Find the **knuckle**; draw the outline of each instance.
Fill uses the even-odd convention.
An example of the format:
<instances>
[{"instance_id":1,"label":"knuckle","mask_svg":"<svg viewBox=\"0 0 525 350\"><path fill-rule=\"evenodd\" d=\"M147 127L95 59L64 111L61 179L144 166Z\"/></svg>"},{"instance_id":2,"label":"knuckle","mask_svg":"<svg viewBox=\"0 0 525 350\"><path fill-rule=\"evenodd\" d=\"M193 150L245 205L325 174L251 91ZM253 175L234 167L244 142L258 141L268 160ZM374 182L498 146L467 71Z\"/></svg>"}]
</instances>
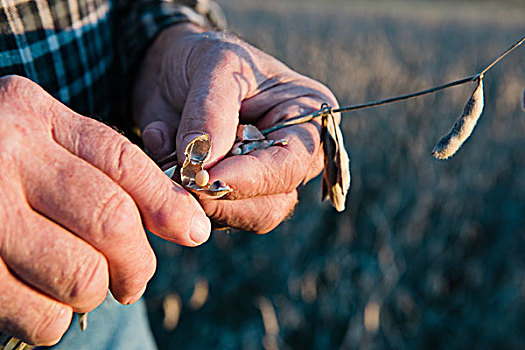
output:
<instances>
[{"instance_id":1,"label":"knuckle","mask_svg":"<svg viewBox=\"0 0 525 350\"><path fill-rule=\"evenodd\" d=\"M151 249L144 249L142 253L136 254L132 266L131 264L122 270L120 276L111 280L111 290L116 299L123 303L129 303L130 299L134 297L139 292L144 289L148 282L154 275L156 268L156 257Z\"/></svg>"},{"instance_id":2,"label":"knuckle","mask_svg":"<svg viewBox=\"0 0 525 350\"><path fill-rule=\"evenodd\" d=\"M269 232L275 228L288 217L289 217L297 201L297 192L295 191L284 199L282 198L273 200L268 198L263 210L259 211L260 215L254 222L255 224L251 231L258 234L264 234ZM276 205L275 201L279 201L280 205Z\"/></svg>"},{"instance_id":3,"label":"knuckle","mask_svg":"<svg viewBox=\"0 0 525 350\"><path fill-rule=\"evenodd\" d=\"M225 33L213 32L205 32L207 33L198 34L196 45L189 58L189 62L195 61L192 59L198 57L205 59L208 62L222 63L226 65L239 62L239 59L244 59L251 58L252 55L250 51L243 43L240 39ZM222 69L220 63L215 69Z\"/></svg>"},{"instance_id":4,"label":"knuckle","mask_svg":"<svg viewBox=\"0 0 525 350\"><path fill-rule=\"evenodd\" d=\"M20 133L6 130L0 130L0 162L5 172L8 168L12 168L14 164L18 164L19 152L20 148L23 141L23 135L20 135Z\"/></svg>"},{"instance_id":5,"label":"knuckle","mask_svg":"<svg viewBox=\"0 0 525 350\"><path fill-rule=\"evenodd\" d=\"M145 249L145 251L142 255L140 259L141 263L140 269L138 270L138 274L137 278L133 278L132 280L136 280L135 288L137 291L143 288L146 284L153 276L156 270L157 262L155 255L151 249Z\"/></svg>"},{"instance_id":6,"label":"knuckle","mask_svg":"<svg viewBox=\"0 0 525 350\"><path fill-rule=\"evenodd\" d=\"M137 261L141 262L139 268L137 268L137 274L136 278L131 279L137 281L137 287L141 287L151 279L154 274L156 269L157 261L154 253L149 244L145 244L141 252L137 255L139 255Z\"/></svg>"},{"instance_id":7,"label":"knuckle","mask_svg":"<svg viewBox=\"0 0 525 350\"><path fill-rule=\"evenodd\" d=\"M180 186L174 183L165 176L157 178L152 171L141 179L147 186L143 186L144 196L148 198L148 203L142 208L145 214L143 216L144 224L150 231L163 236L178 237L183 236L190 231L190 223L188 219L192 217L196 211L200 209L199 205L195 198Z\"/></svg>"},{"instance_id":8,"label":"knuckle","mask_svg":"<svg viewBox=\"0 0 525 350\"><path fill-rule=\"evenodd\" d=\"M51 304L35 317L35 326L33 331L28 333L27 339L31 344L40 345L54 345L59 341L67 330L72 316L72 312L71 308L63 304L56 302L49 303Z\"/></svg>"},{"instance_id":9,"label":"knuckle","mask_svg":"<svg viewBox=\"0 0 525 350\"><path fill-rule=\"evenodd\" d=\"M2 104L13 105L22 105L27 108L37 102L35 99L36 96L42 96L42 89L35 83L29 79L18 75L8 75L0 78L0 100Z\"/></svg>"},{"instance_id":10,"label":"knuckle","mask_svg":"<svg viewBox=\"0 0 525 350\"><path fill-rule=\"evenodd\" d=\"M149 250L145 257L146 262L144 264L144 272L143 272L146 279L146 281L148 281L152 278L155 273L157 265L157 260L155 255L151 249L149 249Z\"/></svg>"},{"instance_id":11,"label":"knuckle","mask_svg":"<svg viewBox=\"0 0 525 350\"><path fill-rule=\"evenodd\" d=\"M183 229L185 225L187 225L185 218L186 211L184 210L187 206L182 198L178 198L177 202L168 197L168 191L163 191L157 195L155 209L149 217L149 222L147 222L147 226L155 232L161 232L172 231L175 227L179 230ZM178 207L182 209L174 211L173 203L174 204L176 203Z\"/></svg>"},{"instance_id":12,"label":"knuckle","mask_svg":"<svg viewBox=\"0 0 525 350\"><path fill-rule=\"evenodd\" d=\"M277 226L281 222L285 215L276 215L277 210L265 208L265 210L258 213L258 217L254 220L250 220L248 224L253 226L250 227L250 231L259 234L264 234L269 232Z\"/></svg>"},{"instance_id":13,"label":"knuckle","mask_svg":"<svg viewBox=\"0 0 525 350\"><path fill-rule=\"evenodd\" d=\"M27 78L15 75L9 75L0 78L0 104L5 115L11 116L11 121L18 132L27 133L28 131L41 130L42 126L47 126L50 119L56 112L56 110L59 105L56 100L47 93L36 83Z\"/></svg>"},{"instance_id":14,"label":"knuckle","mask_svg":"<svg viewBox=\"0 0 525 350\"><path fill-rule=\"evenodd\" d=\"M21 76L15 75L8 75L0 78L0 90L2 94L14 95L19 94L24 91L24 88L31 84L30 80Z\"/></svg>"},{"instance_id":15,"label":"knuckle","mask_svg":"<svg viewBox=\"0 0 525 350\"><path fill-rule=\"evenodd\" d=\"M77 308L92 310L102 302L106 296L109 282L107 262L101 254L95 253L83 258L82 263L74 270L74 278L67 288L67 297L68 303Z\"/></svg>"},{"instance_id":16,"label":"knuckle","mask_svg":"<svg viewBox=\"0 0 525 350\"><path fill-rule=\"evenodd\" d=\"M315 80L308 78L309 82L313 91L313 93L312 94L319 98L321 101L329 103L331 107L336 108L339 104L333 92L325 85Z\"/></svg>"},{"instance_id":17,"label":"knuckle","mask_svg":"<svg viewBox=\"0 0 525 350\"><path fill-rule=\"evenodd\" d=\"M99 244L108 240L112 241L125 239L128 234L134 232L140 225L140 216L134 202L129 195L120 189L116 189L113 193L108 193L107 199L100 202L99 207L95 212L93 222L95 227L92 231L93 236L92 238L94 243Z\"/></svg>"},{"instance_id":18,"label":"knuckle","mask_svg":"<svg viewBox=\"0 0 525 350\"><path fill-rule=\"evenodd\" d=\"M200 203L207 216L215 223L218 224L230 226L233 226L231 220L228 220L228 215L224 215L228 213L228 209L225 207L229 204L225 201L205 200L201 200Z\"/></svg>"},{"instance_id":19,"label":"knuckle","mask_svg":"<svg viewBox=\"0 0 525 350\"><path fill-rule=\"evenodd\" d=\"M138 146L133 144L123 137L119 135L120 139L116 144L116 156L115 158L116 162L112 168L112 173L110 176L119 183L124 184L131 181L135 182L143 178L147 172L149 162L149 158L142 152Z\"/></svg>"}]
</instances>

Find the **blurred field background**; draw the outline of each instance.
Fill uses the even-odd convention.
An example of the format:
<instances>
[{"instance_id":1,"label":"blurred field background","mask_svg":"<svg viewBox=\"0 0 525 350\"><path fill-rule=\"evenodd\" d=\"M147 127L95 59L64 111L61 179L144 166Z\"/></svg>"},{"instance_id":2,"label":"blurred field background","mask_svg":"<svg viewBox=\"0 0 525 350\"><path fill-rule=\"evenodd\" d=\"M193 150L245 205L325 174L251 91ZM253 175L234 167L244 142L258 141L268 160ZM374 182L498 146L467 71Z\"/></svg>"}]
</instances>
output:
<instances>
[{"instance_id":1,"label":"blurred field background","mask_svg":"<svg viewBox=\"0 0 525 350\"><path fill-rule=\"evenodd\" d=\"M260 236L242 232L216 232L208 243L198 249L187 249L155 240L159 254L159 271L147 292L151 324L162 349L406 349L525 348L525 144L525 113L519 109L519 98L525 87L525 46L501 62L485 79L486 109L472 137L451 161L436 161L429 155L434 145L458 117L475 85L465 85L426 97L345 115L341 124L352 161L352 185L345 213L339 214L320 200L320 180L312 181L301 192L301 201L293 217L268 235ZM221 2L234 32L284 61L287 65L328 85L344 106L422 89L474 74L525 34L525 4L521 1L374 1L226 0Z\"/></svg>"}]
</instances>

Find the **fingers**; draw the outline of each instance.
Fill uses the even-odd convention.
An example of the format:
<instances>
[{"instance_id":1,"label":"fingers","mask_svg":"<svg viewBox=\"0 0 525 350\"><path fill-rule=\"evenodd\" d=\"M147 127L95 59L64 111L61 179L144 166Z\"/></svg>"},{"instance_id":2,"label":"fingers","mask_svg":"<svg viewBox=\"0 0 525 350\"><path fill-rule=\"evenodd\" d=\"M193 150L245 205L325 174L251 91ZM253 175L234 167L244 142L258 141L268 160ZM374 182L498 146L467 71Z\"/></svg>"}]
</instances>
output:
<instances>
[{"instance_id":1,"label":"fingers","mask_svg":"<svg viewBox=\"0 0 525 350\"><path fill-rule=\"evenodd\" d=\"M175 151L175 139L180 119L180 115L165 98L161 92L159 86L156 86L150 96L145 102L141 109L137 108L136 117L138 125L142 132L142 140L146 150L153 159L158 160L167 156Z\"/></svg>"},{"instance_id":2,"label":"fingers","mask_svg":"<svg viewBox=\"0 0 525 350\"><path fill-rule=\"evenodd\" d=\"M210 232L210 223L202 209L196 200L180 186L174 183L137 147L108 127L90 119L77 115L66 115L52 120L52 132L55 140L73 154L85 160L106 174L130 195L138 207L145 225L149 230L165 238L182 245L193 246L200 244L208 239ZM114 201L111 205L120 205L118 201Z\"/></svg>"},{"instance_id":3,"label":"fingers","mask_svg":"<svg viewBox=\"0 0 525 350\"><path fill-rule=\"evenodd\" d=\"M56 301L34 290L21 282L9 272L5 264L0 260L0 279L2 282L2 290L10 291L7 293L0 293L0 329L30 344L47 346L56 344L68 328L72 317L72 308L66 305Z\"/></svg>"},{"instance_id":4,"label":"fingers","mask_svg":"<svg viewBox=\"0 0 525 350\"><path fill-rule=\"evenodd\" d=\"M138 211L132 198L119 186L106 175L88 163L68 152L55 143L40 149L41 156L37 158L30 157L31 149L26 150L22 158L29 164L22 163L22 181L27 199L32 208L71 231L100 251L108 260L111 279L111 290L116 299L125 304L132 303L138 299L155 270L156 262L154 254L146 238ZM72 254L74 246L65 246L62 248ZM99 263L98 259L90 258L83 262ZM90 256L79 255L79 261ZM29 229L32 233L36 226ZM60 257L65 258L74 259L74 257Z\"/></svg>"},{"instance_id":5,"label":"fingers","mask_svg":"<svg viewBox=\"0 0 525 350\"><path fill-rule=\"evenodd\" d=\"M0 260L4 261L14 273L28 284L58 300L73 306L77 311L88 311L99 305L106 296L108 287L108 270L105 258L95 249L84 241L70 233L60 226L35 213L28 205L26 201L19 168L21 164L16 164L2 139L0 146L5 152L0 152L0 216L0 226L2 230L0 236ZM24 154L18 154L22 159Z\"/></svg>"},{"instance_id":6,"label":"fingers","mask_svg":"<svg viewBox=\"0 0 525 350\"><path fill-rule=\"evenodd\" d=\"M200 202L208 215L212 218L214 222L220 225L257 233L266 233L272 230L287 217L290 215L297 202L297 190L292 192L269 196L262 196L254 198L241 200L204 200Z\"/></svg>"},{"instance_id":7,"label":"fingers","mask_svg":"<svg viewBox=\"0 0 525 350\"><path fill-rule=\"evenodd\" d=\"M226 155L234 143L236 130L238 124L241 102L254 86L254 73L247 67L246 58L250 55L248 51L238 45L212 38L206 38L203 44L197 46L188 60L189 64L188 72L189 88L182 112L180 124L176 142L179 161L184 159L184 149L189 142L196 137L206 133L210 135L212 146L211 155L206 164L212 165Z\"/></svg>"},{"instance_id":8,"label":"fingers","mask_svg":"<svg viewBox=\"0 0 525 350\"><path fill-rule=\"evenodd\" d=\"M29 232L33 234L8 234L0 248L0 254L2 258L12 271L23 281L44 293L63 303L71 306L78 312L85 312L90 311L99 305L106 297L108 286L108 268L104 256L84 241L52 222L31 211L29 207L12 212L4 232Z\"/></svg>"},{"instance_id":9,"label":"fingers","mask_svg":"<svg viewBox=\"0 0 525 350\"><path fill-rule=\"evenodd\" d=\"M147 125L142 132L142 139L145 148L149 155L155 160L161 159L169 155L175 151L175 143L176 127L162 121L154 121Z\"/></svg>"},{"instance_id":10,"label":"fingers","mask_svg":"<svg viewBox=\"0 0 525 350\"><path fill-rule=\"evenodd\" d=\"M237 199L250 198L262 195L270 195L290 192L296 188L303 182L318 174L322 167L322 151L319 146L319 135L318 126L313 123L290 127L272 133L268 138L275 139L286 139L288 143L284 146L273 146L265 149L257 150L246 155L228 157L209 170L211 181L218 179L225 181L234 190L227 199Z\"/></svg>"}]
</instances>

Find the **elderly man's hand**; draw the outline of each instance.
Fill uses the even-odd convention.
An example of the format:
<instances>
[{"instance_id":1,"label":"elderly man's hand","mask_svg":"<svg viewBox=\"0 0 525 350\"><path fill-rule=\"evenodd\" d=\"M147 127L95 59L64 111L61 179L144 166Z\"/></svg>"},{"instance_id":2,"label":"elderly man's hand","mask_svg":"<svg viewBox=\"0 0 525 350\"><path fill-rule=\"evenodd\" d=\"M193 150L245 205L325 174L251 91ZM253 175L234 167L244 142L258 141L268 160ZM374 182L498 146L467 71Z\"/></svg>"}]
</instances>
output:
<instances>
[{"instance_id":1,"label":"elderly man's hand","mask_svg":"<svg viewBox=\"0 0 525 350\"><path fill-rule=\"evenodd\" d=\"M289 144L255 151L245 155L225 157L233 145L238 124L254 124L261 130L286 119L317 110L324 102L336 107L337 102L331 92L323 85L291 70L279 61L235 37L223 33L207 32L192 24L182 24L166 29L149 50L136 79L133 102L134 117L141 130L146 149L156 159L164 157L176 149L179 163L183 161L185 147L195 136L209 133L213 144L212 153L206 165L212 180L223 179L234 191L223 200L200 199L200 203L208 215L215 223L261 233L271 230L287 216L297 201L297 187L319 173L322 167L322 150L320 146L320 127L317 121L279 130L268 135L269 139L286 139Z\"/></svg>"},{"instance_id":2,"label":"elderly man's hand","mask_svg":"<svg viewBox=\"0 0 525 350\"><path fill-rule=\"evenodd\" d=\"M209 235L210 223L197 201L183 189L169 180L143 152L118 133L101 123L74 113L42 90L38 85L24 78L9 75L0 79L0 318L0 329L33 344L52 344L58 341L69 325L73 311L82 312L90 311L103 301L109 287L116 299L125 304L133 303L141 296L155 269L156 259L144 233L143 225L163 237L181 244L193 246L205 241Z\"/></svg>"}]
</instances>

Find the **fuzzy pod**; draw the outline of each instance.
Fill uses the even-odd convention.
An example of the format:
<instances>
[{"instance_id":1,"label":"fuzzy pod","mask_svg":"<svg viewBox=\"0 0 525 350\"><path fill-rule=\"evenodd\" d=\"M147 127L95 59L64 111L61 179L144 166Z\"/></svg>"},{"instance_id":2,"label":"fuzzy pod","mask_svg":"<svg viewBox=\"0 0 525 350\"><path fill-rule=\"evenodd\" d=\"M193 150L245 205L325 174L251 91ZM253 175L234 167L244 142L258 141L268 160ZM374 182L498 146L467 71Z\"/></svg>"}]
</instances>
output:
<instances>
[{"instance_id":1,"label":"fuzzy pod","mask_svg":"<svg viewBox=\"0 0 525 350\"><path fill-rule=\"evenodd\" d=\"M441 139L433 149L432 154L435 158L443 160L452 157L469 137L472 133L482 113L484 105L483 82L481 78L478 81L478 85L465 105L462 115L460 117L455 123L451 131L441 138Z\"/></svg>"},{"instance_id":2,"label":"fuzzy pod","mask_svg":"<svg viewBox=\"0 0 525 350\"><path fill-rule=\"evenodd\" d=\"M350 171L350 161L345 148L341 130L334 117L331 113L323 117L322 122L322 142L324 154L324 168L322 178L322 200L329 199L333 207L340 212L344 211L346 198L350 187L351 178Z\"/></svg>"}]
</instances>

